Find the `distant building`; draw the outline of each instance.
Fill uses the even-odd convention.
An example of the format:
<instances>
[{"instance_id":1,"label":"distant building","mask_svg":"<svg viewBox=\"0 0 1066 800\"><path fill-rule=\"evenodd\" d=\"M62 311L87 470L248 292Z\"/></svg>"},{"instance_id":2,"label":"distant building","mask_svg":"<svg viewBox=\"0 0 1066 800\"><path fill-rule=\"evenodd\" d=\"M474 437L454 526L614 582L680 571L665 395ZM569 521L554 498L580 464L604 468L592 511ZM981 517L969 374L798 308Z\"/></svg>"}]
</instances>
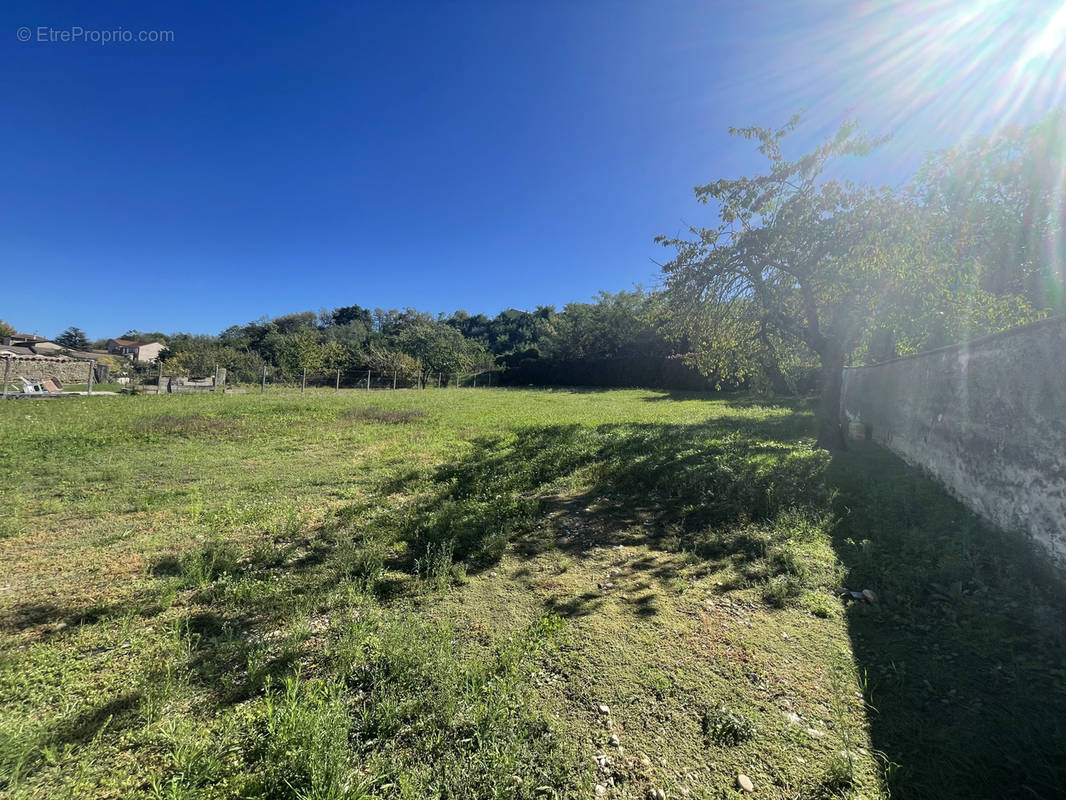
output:
<instances>
[{"instance_id":1,"label":"distant building","mask_svg":"<svg viewBox=\"0 0 1066 800\"><path fill-rule=\"evenodd\" d=\"M2 344L6 345L23 346L30 346L36 343L46 343L51 341L44 337L41 337L34 334L24 334L16 333L3 338Z\"/></svg>"},{"instance_id":2,"label":"distant building","mask_svg":"<svg viewBox=\"0 0 1066 800\"><path fill-rule=\"evenodd\" d=\"M156 342L140 342L124 339L109 339L107 350L108 354L125 356L137 363L151 363L157 361L161 352L166 348L164 344Z\"/></svg>"},{"instance_id":3,"label":"distant building","mask_svg":"<svg viewBox=\"0 0 1066 800\"><path fill-rule=\"evenodd\" d=\"M11 347L24 348L37 355L54 355L64 348L49 339L32 334L21 334L17 333L4 338L0 344L4 347Z\"/></svg>"}]
</instances>

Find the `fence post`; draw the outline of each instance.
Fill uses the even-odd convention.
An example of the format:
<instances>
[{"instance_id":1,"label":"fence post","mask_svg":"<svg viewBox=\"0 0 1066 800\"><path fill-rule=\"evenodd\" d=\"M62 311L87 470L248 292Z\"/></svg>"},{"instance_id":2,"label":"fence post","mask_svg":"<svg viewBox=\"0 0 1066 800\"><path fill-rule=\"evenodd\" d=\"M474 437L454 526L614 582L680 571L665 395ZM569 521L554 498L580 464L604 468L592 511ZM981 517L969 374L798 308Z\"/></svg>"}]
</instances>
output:
<instances>
[{"instance_id":1,"label":"fence post","mask_svg":"<svg viewBox=\"0 0 1066 800\"><path fill-rule=\"evenodd\" d=\"M157 381L157 395L162 393L163 379L163 366L160 360Z\"/></svg>"},{"instance_id":2,"label":"fence post","mask_svg":"<svg viewBox=\"0 0 1066 800\"><path fill-rule=\"evenodd\" d=\"M261 394L265 394L265 388L267 372L267 368L264 364L262 373L261 384Z\"/></svg>"},{"instance_id":3,"label":"fence post","mask_svg":"<svg viewBox=\"0 0 1066 800\"><path fill-rule=\"evenodd\" d=\"M437 388L440 389L441 387L441 372L438 372L438 383Z\"/></svg>"},{"instance_id":4,"label":"fence post","mask_svg":"<svg viewBox=\"0 0 1066 800\"><path fill-rule=\"evenodd\" d=\"M87 392L88 396L92 394L92 389L94 373L94 362L90 361L88 364L88 371Z\"/></svg>"},{"instance_id":5,"label":"fence post","mask_svg":"<svg viewBox=\"0 0 1066 800\"><path fill-rule=\"evenodd\" d=\"M370 392L371 388L371 370L368 369L367 378L367 383L366 387L368 392Z\"/></svg>"},{"instance_id":6,"label":"fence post","mask_svg":"<svg viewBox=\"0 0 1066 800\"><path fill-rule=\"evenodd\" d=\"M301 394L305 393L306 385L307 369L305 368L303 369L301 389Z\"/></svg>"},{"instance_id":7,"label":"fence post","mask_svg":"<svg viewBox=\"0 0 1066 800\"><path fill-rule=\"evenodd\" d=\"M472 388L476 388L477 384L476 385L477 373L476 371L473 375L473 377Z\"/></svg>"},{"instance_id":8,"label":"fence post","mask_svg":"<svg viewBox=\"0 0 1066 800\"><path fill-rule=\"evenodd\" d=\"M397 371L394 369L393 373L392 388L394 390L396 389L397 375Z\"/></svg>"},{"instance_id":9,"label":"fence post","mask_svg":"<svg viewBox=\"0 0 1066 800\"><path fill-rule=\"evenodd\" d=\"M6 356L4 360L5 365L4 372L3 398L7 399L9 392L8 383L9 379L11 358Z\"/></svg>"},{"instance_id":10,"label":"fence post","mask_svg":"<svg viewBox=\"0 0 1066 800\"><path fill-rule=\"evenodd\" d=\"M340 384L340 370L338 369L336 373L336 391L339 392Z\"/></svg>"}]
</instances>

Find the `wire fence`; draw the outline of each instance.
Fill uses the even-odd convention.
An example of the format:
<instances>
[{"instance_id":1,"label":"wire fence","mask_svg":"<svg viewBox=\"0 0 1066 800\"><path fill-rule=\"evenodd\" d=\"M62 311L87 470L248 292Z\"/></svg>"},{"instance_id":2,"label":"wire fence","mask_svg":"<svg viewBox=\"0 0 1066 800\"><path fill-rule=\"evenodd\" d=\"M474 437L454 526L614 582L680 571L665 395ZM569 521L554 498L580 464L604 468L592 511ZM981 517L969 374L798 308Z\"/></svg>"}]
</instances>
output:
<instances>
[{"instance_id":1,"label":"wire fence","mask_svg":"<svg viewBox=\"0 0 1066 800\"><path fill-rule=\"evenodd\" d=\"M280 391L305 393L310 392L353 390L369 392L408 389L452 389L489 388L501 386L502 369L489 369L451 373L440 372L418 373L401 370L345 369L323 372L303 371L298 377L275 368L265 367L256 381L236 380L223 368L217 368L213 374L206 376L170 375L162 367L153 375L142 376L137 384L140 391L152 394L230 392L246 393Z\"/></svg>"}]
</instances>

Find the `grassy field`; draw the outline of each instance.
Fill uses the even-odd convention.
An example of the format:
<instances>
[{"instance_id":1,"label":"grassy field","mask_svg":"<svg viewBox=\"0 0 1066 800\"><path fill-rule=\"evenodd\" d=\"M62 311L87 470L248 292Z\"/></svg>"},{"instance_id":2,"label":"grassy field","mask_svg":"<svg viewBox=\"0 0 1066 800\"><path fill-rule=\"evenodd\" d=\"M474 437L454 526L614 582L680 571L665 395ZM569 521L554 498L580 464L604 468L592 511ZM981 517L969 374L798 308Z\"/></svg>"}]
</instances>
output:
<instances>
[{"instance_id":1,"label":"grassy field","mask_svg":"<svg viewBox=\"0 0 1066 800\"><path fill-rule=\"evenodd\" d=\"M109 397L0 404L0 791L5 797L306 798L734 797L739 773L750 777L757 797L1066 797L1066 673L1063 593L1020 541L1002 539L915 472L881 450L861 443L835 459L812 449L810 408L803 402L763 405L747 398L637 391L405 391L289 395ZM841 588L874 590L877 603L842 601Z\"/></svg>"},{"instance_id":2,"label":"grassy field","mask_svg":"<svg viewBox=\"0 0 1066 800\"><path fill-rule=\"evenodd\" d=\"M93 383L93 391L103 391L118 392L125 388L124 385L116 383ZM63 390L70 392L85 392L88 388L88 384L72 384L64 385Z\"/></svg>"}]
</instances>

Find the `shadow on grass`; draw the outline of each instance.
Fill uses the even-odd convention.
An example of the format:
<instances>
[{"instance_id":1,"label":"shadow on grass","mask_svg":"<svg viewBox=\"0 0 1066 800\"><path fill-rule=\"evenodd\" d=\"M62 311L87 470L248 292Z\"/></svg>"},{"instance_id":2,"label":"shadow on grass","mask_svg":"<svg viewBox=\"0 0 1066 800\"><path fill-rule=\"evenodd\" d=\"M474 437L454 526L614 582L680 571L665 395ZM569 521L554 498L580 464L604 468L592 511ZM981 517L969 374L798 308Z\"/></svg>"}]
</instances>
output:
<instances>
[{"instance_id":1,"label":"shadow on grass","mask_svg":"<svg viewBox=\"0 0 1066 800\"><path fill-rule=\"evenodd\" d=\"M815 406L817 401L811 398L791 396L772 396L749 391L723 391L717 392L703 391L654 389L655 394L644 397L642 401L652 403L673 401L674 402L694 401L715 402L723 404L730 408L747 410L759 408L770 408L783 411L787 410L799 413L809 413ZM813 427L813 418L809 418L809 421Z\"/></svg>"},{"instance_id":2,"label":"shadow on grass","mask_svg":"<svg viewBox=\"0 0 1066 800\"><path fill-rule=\"evenodd\" d=\"M863 669L873 743L896 767L889 770L893 798L956 797L981 798L1066 798L1066 600L1062 586L1026 539L1009 537L981 524L967 510L919 473L877 446L860 442L835 458L828 475L838 493L834 547L847 570L850 589L872 588L880 597L878 605L854 604L849 609L848 622L856 663Z\"/></svg>"},{"instance_id":3,"label":"shadow on grass","mask_svg":"<svg viewBox=\"0 0 1066 800\"><path fill-rule=\"evenodd\" d=\"M854 655L866 691L874 746L883 756L894 797L1066 797L1066 601L1062 587L1029 543L989 529L930 481L883 450L861 442L832 460L809 447L810 416L772 410L762 414L742 401L746 413L697 425L550 426L521 430L512 437L481 439L467 458L439 470L432 478L435 490L409 517L403 530L412 554L445 541L476 570L488 567L509 547L531 557L549 546L579 558L591 548L640 543L690 552L705 559L709 569L732 565L742 586L767 585L776 580L794 581L795 593L826 586L825 575L805 565L793 570L784 543L802 516L834 514L831 543L851 589L872 588L880 598L878 605L852 604L846 614ZM590 589L579 595L549 599L550 611L566 616L586 615L600 607L606 592ZM636 613L654 615L653 594L634 606ZM584 517L593 523L566 528L567 522Z\"/></svg>"},{"instance_id":4,"label":"shadow on grass","mask_svg":"<svg viewBox=\"0 0 1066 800\"><path fill-rule=\"evenodd\" d=\"M508 545L529 556L550 545L577 556L589 548L666 536L676 538L674 547L717 558L732 556L742 540L731 532L750 523L761 524L793 509L825 509L828 498L822 478L828 456L796 441L807 431L807 420L785 414L754 418L718 419L695 425L611 424L598 426L562 425L524 428L513 435L476 439L468 457L442 467L432 476L430 492L409 513L401 530L413 557L446 543L452 555L479 570L497 562ZM611 520L610 530L564 530L556 541L542 529L552 512L569 511ZM766 540L751 541L742 559L766 557ZM624 526L647 525L635 532Z\"/></svg>"},{"instance_id":5,"label":"shadow on grass","mask_svg":"<svg viewBox=\"0 0 1066 800\"><path fill-rule=\"evenodd\" d=\"M53 745L86 744L94 738L106 727L122 730L129 726L132 718L136 717L141 698L140 691L131 691L82 712L69 719L60 721L50 732L49 743Z\"/></svg>"},{"instance_id":6,"label":"shadow on grass","mask_svg":"<svg viewBox=\"0 0 1066 800\"><path fill-rule=\"evenodd\" d=\"M53 602L31 602L17 603L0 614L0 632L14 633L34 630L37 638L66 634L80 626L92 625L133 614L145 619L152 619L164 610L152 596L144 596L116 603L90 602L74 600L69 603Z\"/></svg>"}]
</instances>

